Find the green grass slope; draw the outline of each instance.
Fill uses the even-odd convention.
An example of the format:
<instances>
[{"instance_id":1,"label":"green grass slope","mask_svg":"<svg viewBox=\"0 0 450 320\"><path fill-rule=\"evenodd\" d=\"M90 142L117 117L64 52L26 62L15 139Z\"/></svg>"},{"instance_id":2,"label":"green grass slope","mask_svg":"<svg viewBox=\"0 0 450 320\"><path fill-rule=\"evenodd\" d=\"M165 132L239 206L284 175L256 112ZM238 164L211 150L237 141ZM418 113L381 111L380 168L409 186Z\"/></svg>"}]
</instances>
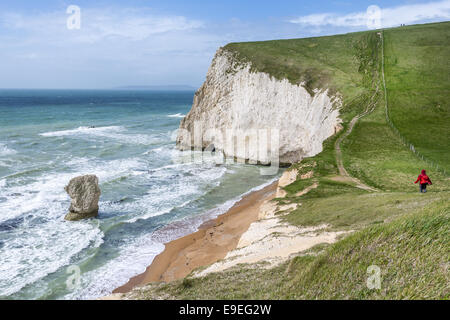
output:
<instances>
[{"instance_id":1,"label":"green grass slope","mask_svg":"<svg viewBox=\"0 0 450 320\"><path fill-rule=\"evenodd\" d=\"M450 22L421 25L385 30L386 80L391 119L402 135L415 146L418 151L450 173L450 102Z\"/></svg>"},{"instance_id":2,"label":"green grass slope","mask_svg":"<svg viewBox=\"0 0 450 320\"><path fill-rule=\"evenodd\" d=\"M281 218L290 224L302 226L328 225L328 230L348 231L349 235L332 245L320 245L274 268L265 269L263 265L241 265L230 270L200 278L190 278L167 284L153 284L131 295L140 299L168 298L177 299L448 299L450 293L448 268L450 264L450 181L448 175L431 167L402 143L401 139L388 124L385 113L385 100L382 79L382 42L378 30L330 37L234 44L226 46L242 61L251 61L254 71L266 72L279 79L286 78L293 83L305 82L311 91L316 88L329 88L343 95L344 106L341 110L344 130L325 141L323 152L293 165L301 175L313 172L312 178L298 180L286 187L287 198L276 199L280 204L301 203L299 207ZM440 23L384 30L385 54L385 68L390 116L400 133L414 144L418 150L443 168L449 165L450 146L448 140L450 127L448 103L449 93L448 69L449 23ZM365 110L372 105L373 110L358 121L351 132L341 143L343 162L348 174L378 191L372 192L358 188L356 183L339 175L335 144L348 128L351 119ZM427 169L434 183L427 194L420 194L414 182L421 169ZM369 289L366 284L368 276L367 267L377 265L381 271L381 289ZM314 184L319 184L317 188L300 197L295 194Z\"/></svg>"}]
</instances>

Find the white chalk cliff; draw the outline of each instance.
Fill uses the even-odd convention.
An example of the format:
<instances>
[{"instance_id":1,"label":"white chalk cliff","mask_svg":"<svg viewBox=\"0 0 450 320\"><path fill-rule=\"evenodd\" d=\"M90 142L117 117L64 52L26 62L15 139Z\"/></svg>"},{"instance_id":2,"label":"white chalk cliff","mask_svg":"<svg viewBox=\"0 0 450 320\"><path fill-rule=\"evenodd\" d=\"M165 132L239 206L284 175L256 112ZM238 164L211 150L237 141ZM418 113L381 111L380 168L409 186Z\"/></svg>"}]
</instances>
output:
<instances>
[{"instance_id":1,"label":"white chalk cliff","mask_svg":"<svg viewBox=\"0 0 450 320\"><path fill-rule=\"evenodd\" d=\"M312 97L302 85L293 85L286 79L280 81L265 73L251 71L251 63L237 63L232 53L222 48L217 52L208 72L205 82L195 95L192 109L182 121L177 139L177 147L182 150L189 150L193 148L209 148L213 143L215 150L221 150L226 156L264 163L269 162L269 156L257 146L265 143L261 129L270 130L277 129L279 133L279 157L281 163L295 163L306 157L313 156L321 152L323 141L334 134L340 126L339 109L342 104L338 96L330 96L327 89L316 89ZM258 140L235 146L227 137L231 135L242 136L243 129L251 137L246 139L251 141L252 132L257 134ZM197 130L202 139L194 139L194 130ZM276 135L269 132L268 141ZM210 134L215 130L220 130L221 134Z\"/></svg>"}]
</instances>

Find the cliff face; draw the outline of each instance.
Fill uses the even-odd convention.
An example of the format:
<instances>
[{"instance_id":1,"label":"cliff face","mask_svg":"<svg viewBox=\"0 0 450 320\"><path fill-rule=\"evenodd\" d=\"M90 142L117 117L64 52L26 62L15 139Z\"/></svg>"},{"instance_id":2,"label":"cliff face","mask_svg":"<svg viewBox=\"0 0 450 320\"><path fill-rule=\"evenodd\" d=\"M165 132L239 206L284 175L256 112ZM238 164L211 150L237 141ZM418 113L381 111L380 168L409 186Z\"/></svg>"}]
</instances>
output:
<instances>
[{"instance_id":1,"label":"cliff face","mask_svg":"<svg viewBox=\"0 0 450 320\"><path fill-rule=\"evenodd\" d=\"M312 156L322 152L322 142L335 133L340 126L339 111L342 102L336 97L330 97L327 90L316 90L312 97L304 87L291 84L287 79L280 81L265 73L250 71L252 65L238 63L231 53L223 49L219 49L208 72L206 81L196 93L192 109L182 121L177 139L177 145L180 150L187 150L193 148L207 148L213 144L215 149L223 151L227 157L235 157L257 162L268 163L268 156L259 150L260 143L264 143L264 138L260 130L270 129L268 137L269 141L275 137L273 130L277 130L279 137L279 154L281 163L293 163L299 161L304 157ZM230 142L230 134L238 139L244 135L252 137L255 133L259 138L252 143L248 137L246 143L236 146ZM211 134L211 130L220 130L224 136Z\"/></svg>"}]
</instances>

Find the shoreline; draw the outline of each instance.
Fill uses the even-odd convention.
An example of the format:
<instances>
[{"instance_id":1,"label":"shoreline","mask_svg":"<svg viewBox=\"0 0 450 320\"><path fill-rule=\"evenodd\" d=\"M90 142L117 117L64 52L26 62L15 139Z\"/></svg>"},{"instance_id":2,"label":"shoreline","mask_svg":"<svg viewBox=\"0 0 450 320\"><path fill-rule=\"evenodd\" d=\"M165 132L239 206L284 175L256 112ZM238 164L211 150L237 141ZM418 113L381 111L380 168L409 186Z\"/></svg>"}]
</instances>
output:
<instances>
[{"instance_id":1,"label":"shoreline","mask_svg":"<svg viewBox=\"0 0 450 320\"><path fill-rule=\"evenodd\" d=\"M275 197L278 185L278 179L269 185L261 189L249 193L236 203L227 211L223 214L202 224L197 231L181 238L166 243L164 251L154 258L151 264L147 267L146 271L132 278L125 284L115 289L112 293L113 295L127 293L137 287L141 287L153 282L169 282L184 278L197 268L210 265L225 258L229 252L237 248L242 235L249 229L251 224L257 221L261 206L265 201L273 199Z\"/></svg>"}]
</instances>

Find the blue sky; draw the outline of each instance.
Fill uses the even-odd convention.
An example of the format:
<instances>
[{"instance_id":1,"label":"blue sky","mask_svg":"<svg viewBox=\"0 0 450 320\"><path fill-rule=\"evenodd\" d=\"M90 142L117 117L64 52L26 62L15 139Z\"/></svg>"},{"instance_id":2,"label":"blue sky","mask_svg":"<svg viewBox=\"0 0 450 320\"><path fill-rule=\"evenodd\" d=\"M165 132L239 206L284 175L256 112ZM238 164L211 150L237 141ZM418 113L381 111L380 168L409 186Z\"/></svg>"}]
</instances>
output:
<instances>
[{"instance_id":1,"label":"blue sky","mask_svg":"<svg viewBox=\"0 0 450 320\"><path fill-rule=\"evenodd\" d=\"M0 4L0 88L109 88L132 85L166 85L185 84L197 87L203 82L209 65L217 48L230 42L309 37L364 30L368 30L366 11L371 4L381 8L381 26L389 27L398 25L450 20L450 0L425 1L360 1L338 0L334 1L248 0L209 1L205 0L133 0L127 1L107 0L42 0L38 1L20 0L2 0ZM69 5L77 5L81 10L81 28L77 30L68 30L66 22L69 15L65 12Z\"/></svg>"}]
</instances>

